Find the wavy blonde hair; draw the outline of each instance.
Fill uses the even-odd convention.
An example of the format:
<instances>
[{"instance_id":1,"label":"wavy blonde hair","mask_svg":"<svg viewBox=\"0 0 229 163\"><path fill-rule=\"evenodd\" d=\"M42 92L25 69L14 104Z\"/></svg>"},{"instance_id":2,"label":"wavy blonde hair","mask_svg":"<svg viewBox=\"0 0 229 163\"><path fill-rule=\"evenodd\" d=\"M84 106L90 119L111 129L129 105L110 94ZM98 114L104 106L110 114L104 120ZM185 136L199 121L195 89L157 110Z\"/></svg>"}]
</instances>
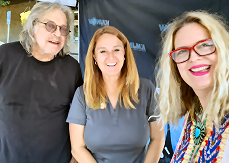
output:
<instances>
[{"instance_id":1,"label":"wavy blonde hair","mask_svg":"<svg viewBox=\"0 0 229 163\"><path fill-rule=\"evenodd\" d=\"M96 109L100 108L100 102L103 102L107 100L107 96L104 82L101 71L97 65L95 65L95 61L93 57L97 41L100 36L104 34L111 34L117 36L119 40L121 40L124 46L125 54L125 59L120 75L118 83L118 88L120 91L119 98L120 106L123 103L126 108L134 108L133 101L137 103L139 102L138 96L139 82L139 77L134 57L129 43L126 37L119 30L114 27L110 26L106 26L99 29L95 32L89 45L87 55L85 61L85 66L84 85L83 85L85 97L86 104L91 107L89 108Z\"/></svg>"},{"instance_id":2,"label":"wavy blonde hair","mask_svg":"<svg viewBox=\"0 0 229 163\"><path fill-rule=\"evenodd\" d=\"M195 94L192 88L184 82L180 75L176 64L167 54L173 50L174 50L174 41L177 31L187 24L192 23L197 23L205 28L209 33L216 47L218 60L218 63L214 71L214 85L210 100L207 107L204 111L202 121L206 115L218 115L216 116L208 117L208 119L213 120L216 125L218 125L220 120L224 117L225 113L229 110L229 55L228 56L229 49L229 37L228 28L221 17L215 14L212 14L205 11L194 11L190 12L186 12L181 16L177 18L170 24L168 26L167 30L162 33L162 39L163 47L162 45L161 55L158 63L159 71L157 75L157 85L160 89L160 94L158 102L158 106L161 110L162 118L164 123L168 123L172 122L176 124L179 118L183 116L189 111L192 119L194 115Z\"/></svg>"},{"instance_id":3,"label":"wavy blonde hair","mask_svg":"<svg viewBox=\"0 0 229 163\"><path fill-rule=\"evenodd\" d=\"M33 48L36 42L34 36L34 34L36 30L37 20L41 17L49 12L51 12L54 10L58 9L62 11L66 16L67 20L67 26L71 29L69 30L73 31L73 15L72 10L68 7L61 4L57 2L52 3L50 2L39 2L34 5L28 18L24 24L23 27L23 29L20 34L20 42L23 47L27 52L28 54L32 55ZM70 44L71 36L69 33L66 37L65 45L64 46L59 53L60 56L62 56L66 55L70 53L70 49L69 44Z\"/></svg>"}]
</instances>

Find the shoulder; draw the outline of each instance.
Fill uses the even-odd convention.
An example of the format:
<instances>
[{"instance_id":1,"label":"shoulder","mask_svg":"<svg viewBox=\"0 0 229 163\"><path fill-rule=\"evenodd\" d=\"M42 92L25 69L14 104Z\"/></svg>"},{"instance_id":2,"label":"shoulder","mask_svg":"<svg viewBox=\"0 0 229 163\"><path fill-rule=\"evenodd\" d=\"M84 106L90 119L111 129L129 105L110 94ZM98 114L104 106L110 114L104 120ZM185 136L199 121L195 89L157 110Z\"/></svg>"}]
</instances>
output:
<instances>
[{"instance_id":1,"label":"shoulder","mask_svg":"<svg viewBox=\"0 0 229 163\"><path fill-rule=\"evenodd\" d=\"M19 41L15 42L14 42L3 44L0 46L0 50L10 50L19 49L23 49L23 48Z\"/></svg>"},{"instance_id":2,"label":"shoulder","mask_svg":"<svg viewBox=\"0 0 229 163\"><path fill-rule=\"evenodd\" d=\"M84 96L84 94L83 85L82 85L78 87L76 91L76 94L79 94L80 96Z\"/></svg>"},{"instance_id":3,"label":"shoulder","mask_svg":"<svg viewBox=\"0 0 229 163\"><path fill-rule=\"evenodd\" d=\"M139 92L139 98L144 99L148 99L148 100L152 98L153 100L152 96L153 98L155 91L155 87L153 83L148 79L142 78L140 78L140 84L138 94Z\"/></svg>"},{"instance_id":4,"label":"shoulder","mask_svg":"<svg viewBox=\"0 0 229 163\"><path fill-rule=\"evenodd\" d=\"M61 60L65 63L67 63L67 65L72 66L80 67L79 66L79 65L78 61L71 56L70 55L66 55L62 57L60 55Z\"/></svg>"},{"instance_id":5,"label":"shoulder","mask_svg":"<svg viewBox=\"0 0 229 163\"><path fill-rule=\"evenodd\" d=\"M140 78L140 89L151 89L155 90L155 87L151 80L144 78Z\"/></svg>"},{"instance_id":6,"label":"shoulder","mask_svg":"<svg viewBox=\"0 0 229 163\"><path fill-rule=\"evenodd\" d=\"M8 58L17 60L18 59L14 57L18 57L22 55L14 55L17 54L23 54L23 56L26 52L22 46L19 41L15 42L14 42L3 44L0 46L0 57L2 61L4 57L7 57Z\"/></svg>"},{"instance_id":7,"label":"shoulder","mask_svg":"<svg viewBox=\"0 0 229 163\"><path fill-rule=\"evenodd\" d=\"M75 92L74 98L77 98L81 100L82 101L86 100L85 99L84 94L83 85L82 85L78 87Z\"/></svg>"},{"instance_id":8,"label":"shoulder","mask_svg":"<svg viewBox=\"0 0 229 163\"><path fill-rule=\"evenodd\" d=\"M66 55L62 57L62 58L71 62L77 62L78 64L78 61L70 55Z\"/></svg>"},{"instance_id":9,"label":"shoulder","mask_svg":"<svg viewBox=\"0 0 229 163\"><path fill-rule=\"evenodd\" d=\"M73 58L73 57L69 55L66 55L62 57L60 55L59 58L61 60L61 64L62 64L64 69L68 70L70 72L75 72L79 73L77 72L81 71L80 66L77 60Z\"/></svg>"},{"instance_id":10,"label":"shoulder","mask_svg":"<svg viewBox=\"0 0 229 163\"><path fill-rule=\"evenodd\" d=\"M75 92L72 102L72 106L79 106L77 105L85 106L86 105L84 92L83 87L83 85L82 85L78 87Z\"/></svg>"}]
</instances>

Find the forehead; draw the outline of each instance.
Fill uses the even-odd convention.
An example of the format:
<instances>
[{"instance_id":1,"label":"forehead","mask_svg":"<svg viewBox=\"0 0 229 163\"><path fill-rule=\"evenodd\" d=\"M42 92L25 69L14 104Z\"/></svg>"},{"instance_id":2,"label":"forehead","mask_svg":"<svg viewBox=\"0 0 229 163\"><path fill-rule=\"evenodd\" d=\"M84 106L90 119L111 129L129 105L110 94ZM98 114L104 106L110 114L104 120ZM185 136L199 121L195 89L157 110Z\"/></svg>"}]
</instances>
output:
<instances>
[{"instance_id":1,"label":"forehead","mask_svg":"<svg viewBox=\"0 0 229 163\"><path fill-rule=\"evenodd\" d=\"M191 23L187 24L177 31L177 32L174 39L174 43L175 49L179 47L186 46L192 46L197 42L204 39L210 38L210 35L206 28L196 23Z\"/></svg>"},{"instance_id":2,"label":"forehead","mask_svg":"<svg viewBox=\"0 0 229 163\"><path fill-rule=\"evenodd\" d=\"M58 25L67 25L67 18L64 12L59 9L54 9L50 11L49 11L41 16L40 19L42 21L52 21L54 22Z\"/></svg>"},{"instance_id":3,"label":"forehead","mask_svg":"<svg viewBox=\"0 0 229 163\"><path fill-rule=\"evenodd\" d=\"M112 34L108 34L106 33L102 35L98 38L98 39L96 43L96 47L98 48L99 47L111 47L119 45L123 45L122 41L116 36Z\"/></svg>"}]
</instances>

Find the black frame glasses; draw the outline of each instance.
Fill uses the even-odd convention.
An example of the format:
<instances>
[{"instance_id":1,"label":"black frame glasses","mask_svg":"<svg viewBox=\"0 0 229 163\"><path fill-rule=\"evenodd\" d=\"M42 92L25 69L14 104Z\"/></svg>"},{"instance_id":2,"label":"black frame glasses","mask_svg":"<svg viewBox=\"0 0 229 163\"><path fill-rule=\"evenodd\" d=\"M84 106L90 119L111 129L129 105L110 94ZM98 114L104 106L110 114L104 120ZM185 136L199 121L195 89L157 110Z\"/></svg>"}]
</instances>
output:
<instances>
[{"instance_id":1,"label":"black frame glasses","mask_svg":"<svg viewBox=\"0 0 229 163\"><path fill-rule=\"evenodd\" d=\"M63 25L64 26L55 25L57 24L51 21L46 22L46 23L40 21L36 21L43 24L45 24L45 27L48 32L52 32L51 33L56 31L57 29L57 27L59 27L60 33L62 36L66 36L71 32L68 27Z\"/></svg>"},{"instance_id":2,"label":"black frame glasses","mask_svg":"<svg viewBox=\"0 0 229 163\"><path fill-rule=\"evenodd\" d=\"M209 39L207 39L199 41L191 47L185 47L179 48L170 52L169 54L170 58L172 58L177 64L186 62L187 61L190 59L191 51L192 50L200 56L203 56L213 54L216 50L216 48L211 38ZM178 61L176 58L176 53L181 53L182 56L182 51L183 51L187 52L188 50L188 57L182 57L186 59L181 59L181 61ZM206 51L200 51L195 48L199 46L204 48L205 46L207 50L208 47L208 50Z\"/></svg>"}]
</instances>

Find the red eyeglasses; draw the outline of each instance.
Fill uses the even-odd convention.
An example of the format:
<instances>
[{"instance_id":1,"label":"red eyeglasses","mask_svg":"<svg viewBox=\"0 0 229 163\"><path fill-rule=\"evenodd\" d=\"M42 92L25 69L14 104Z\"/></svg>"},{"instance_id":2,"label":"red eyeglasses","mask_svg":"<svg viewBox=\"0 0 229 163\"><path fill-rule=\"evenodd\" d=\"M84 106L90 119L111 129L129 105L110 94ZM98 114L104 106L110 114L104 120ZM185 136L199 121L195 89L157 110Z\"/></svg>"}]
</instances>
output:
<instances>
[{"instance_id":1,"label":"red eyeglasses","mask_svg":"<svg viewBox=\"0 0 229 163\"><path fill-rule=\"evenodd\" d=\"M216 50L216 48L212 40L213 39L207 39L200 41L196 43L196 44L191 47L184 47L174 50L169 53L169 55L177 64L185 62L188 60L189 60L191 54L191 50L194 50L198 55L202 56L211 54L215 52Z\"/></svg>"}]
</instances>

